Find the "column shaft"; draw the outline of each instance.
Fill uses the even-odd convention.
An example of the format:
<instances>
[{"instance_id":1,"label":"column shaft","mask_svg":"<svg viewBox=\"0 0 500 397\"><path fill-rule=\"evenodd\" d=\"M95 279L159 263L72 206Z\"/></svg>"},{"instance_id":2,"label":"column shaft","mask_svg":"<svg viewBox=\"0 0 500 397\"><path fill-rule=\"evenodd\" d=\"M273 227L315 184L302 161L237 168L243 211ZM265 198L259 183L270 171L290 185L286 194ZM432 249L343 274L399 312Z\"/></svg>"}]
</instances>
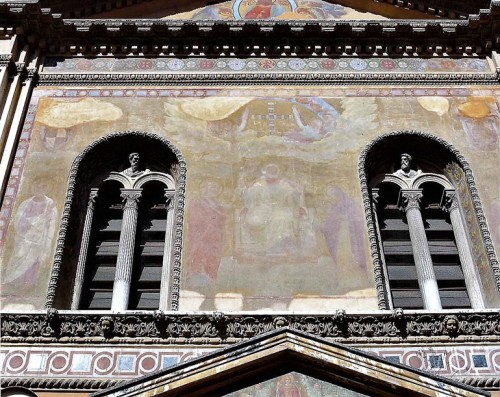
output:
<instances>
[{"instance_id":1,"label":"column shaft","mask_svg":"<svg viewBox=\"0 0 500 397\"><path fill-rule=\"evenodd\" d=\"M422 196L421 190L412 190L410 191L402 191L402 196L405 202L405 209L412 246L418 281L422 296L425 309L432 310L438 310L442 309L440 297L436 277L434 271L430 252L420 209L419 201Z\"/></svg>"},{"instance_id":2,"label":"column shaft","mask_svg":"<svg viewBox=\"0 0 500 397\"><path fill-rule=\"evenodd\" d=\"M446 197L447 201L446 205L446 209L450 214L450 218L458 251L462 269L464 276L467 289L472 308L477 309L481 309L485 308L484 302L482 296L482 289L476 272L473 258L470 251L467 236L462 219L458 203L458 199L454 191L446 191Z\"/></svg>"},{"instance_id":3,"label":"column shaft","mask_svg":"<svg viewBox=\"0 0 500 397\"><path fill-rule=\"evenodd\" d=\"M169 310L169 297L171 281L171 262L173 242L174 216L174 199L175 191L169 190L165 190L165 195L167 206L165 241L162 265L161 285L160 294L160 302L159 306L160 310Z\"/></svg>"},{"instance_id":4,"label":"column shaft","mask_svg":"<svg viewBox=\"0 0 500 397\"><path fill-rule=\"evenodd\" d=\"M85 267L87 260L93 220L94 217L95 203L98 193L98 189L91 189L87 209L81 243L78 261L72 300L71 306L71 310L78 310L80 305L82 291L85 278Z\"/></svg>"},{"instance_id":5,"label":"column shaft","mask_svg":"<svg viewBox=\"0 0 500 397\"><path fill-rule=\"evenodd\" d=\"M135 190L131 189L121 189L125 204L124 205L122 224L118 252L115 277L113 288L113 292L111 309L114 311L127 310L129 302L130 288L132 276L134 253L138 214L138 202L141 196L142 189Z\"/></svg>"}]
</instances>

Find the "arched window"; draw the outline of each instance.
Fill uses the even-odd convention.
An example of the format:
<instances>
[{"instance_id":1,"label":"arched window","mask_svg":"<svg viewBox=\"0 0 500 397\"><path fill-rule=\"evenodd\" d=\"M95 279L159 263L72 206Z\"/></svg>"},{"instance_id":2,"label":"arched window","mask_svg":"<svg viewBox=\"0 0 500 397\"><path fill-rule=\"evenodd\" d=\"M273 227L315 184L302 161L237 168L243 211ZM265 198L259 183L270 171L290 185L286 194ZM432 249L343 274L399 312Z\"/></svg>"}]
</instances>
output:
<instances>
[{"instance_id":1,"label":"arched window","mask_svg":"<svg viewBox=\"0 0 500 397\"><path fill-rule=\"evenodd\" d=\"M425 134L412 132L397 132L379 138L362 153L360 164L360 173L374 261L377 285L382 308L402 307L400 308L434 310L456 308L481 308L498 306L500 281L497 262L488 235L484 234L481 240L471 238L477 229L484 230L485 226L464 217L464 206L468 213L480 199L471 200L468 189L464 190L465 172L471 174L466 162L454 149L437 138Z\"/></svg>"},{"instance_id":2,"label":"arched window","mask_svg":"<svg viewBox=\"0 0 500 397\"><path fill-rule=\"evenodd\" d=\"M179 152L162 137L142 132L123 132L105 137L91 145L75 160L71 171L65 210L49 291L47 307L55 306L63 308L101 310L169 310L177 308L180 265L180 241L182 222L182 208L185 177L185 164ZM73 285L71 290L62 287L54 288L58 284Z\"/></svg>"}]
</instances>

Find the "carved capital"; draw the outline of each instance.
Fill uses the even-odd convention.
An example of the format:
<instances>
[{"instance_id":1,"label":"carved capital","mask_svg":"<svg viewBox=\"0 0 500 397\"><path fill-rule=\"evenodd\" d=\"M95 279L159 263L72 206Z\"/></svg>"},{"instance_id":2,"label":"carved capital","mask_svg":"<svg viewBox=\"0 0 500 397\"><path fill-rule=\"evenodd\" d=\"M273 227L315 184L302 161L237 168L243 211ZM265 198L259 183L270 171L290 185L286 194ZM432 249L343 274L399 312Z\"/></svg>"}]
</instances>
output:
<instances>
[{"instance_id":1,"label":"carved capital","mask_svg":"<svg viewBox=\"0 0 500 397\"><path fill-rule=\"evenodd\" d=\"M401 193L401 199L402 207L401 205L400 209L406 212L411 209L416 209L420 210L420 201L423 196L422 190L402 190Z\"/></svg>"},{"instance_id":2,"label":"carved capital","mask_svg":"<svg viewBox=\"0 0 500 397\"><path fill-rule=\"evenodd\" d=\"M443 197L442 204L442 209L447 212L451 212L459 208L458 197L455 191L456 190L445 190Z\"/></svg>"},{"instance_id":3,"label":"carved capital","mask_svg":"<svg viewBox=\"0 0 500 397\"><path fill-rule=\"evenodd\" d=\"M138 189L122 189L121 192L121 197L123 198L124 204L124 209L133 209L137 210L139 201L141 197L142 193L142 189L136 190Z\"/></svg>"},{"instance_id":4,"label":"carved capital","mask_svg":"<svg viewBox=\"0 0 500 397\"><path fill-rule=\"evenodd\" d=\"M98 197L98 193L99 189L97 188L92 188L89 197L88 204L88 208L90 209L94 209L95 204L96 200Z\"/></svg>"},{"instance_id":5,"label":"carved capital","mask_svg":"<svg viewBox=\"0 0 500 397\"><path fill-rule=\"evenodd\" d=\"M371 195L373 203L376 205L378 204L378 202L380 195L380 189L378 188L372 188L371 191Z\"/></svg>"},{"instance_id":6,"label":"carved capital","mask_svg":"<svg viewBox=\"0 0 500 397\"><path fill-rule=\"evenodd\" d=\"M167 208L170 209L173 207L173 199L175 195L175 191L173 190L169 190L165 189L164 198L165 196L165 201L167 205Z\"/></svg>"}]
</instances>

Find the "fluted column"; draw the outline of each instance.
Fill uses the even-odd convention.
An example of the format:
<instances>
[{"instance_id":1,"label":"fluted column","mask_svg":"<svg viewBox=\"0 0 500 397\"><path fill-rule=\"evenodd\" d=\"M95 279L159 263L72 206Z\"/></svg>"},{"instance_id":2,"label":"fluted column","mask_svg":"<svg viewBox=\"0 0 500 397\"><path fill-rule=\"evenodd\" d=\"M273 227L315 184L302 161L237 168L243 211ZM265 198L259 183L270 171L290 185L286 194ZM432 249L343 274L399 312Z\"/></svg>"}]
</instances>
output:
<instances>
[{"instance_id":1,"label":"fluted column","mask_svg":"<svg viewBox=\"0 0 500 397\"><path fill-rule=\"evenodd\" d=\"M419 286L423 297L424 308L430 310L438 310L442 309L440 297L436 278L433 267L431 256L420 209L420 201L422 194L422 190L402 190L402 197L406 214L412 246Z\"/></svg>"},{"instance_id":2,"label":"fluted column","mask_svg":"<svg viewBox=\"0 0 500 397\"><path fill-rule=\"evenodd\" d=\"M71 310L78 310L80 305L81 297L85 276L85 267L87 260L90 240L95 208L95 204L98 194L98 188L93 188L90 192L87 208L79 254L75 279L75 282L71 306Z\"/></svg>"},{"instance_id":3,"label":"fluted column","mask_svg":"<svg viewBox=\"0 0 500 397\"><path fill-rule=\"evenodd\" d=\"M111 308L113 311L126 310L128 307L133 266L134 252L138 213L138 203L143 189L121 189L121 196L124 200L124 204L122 224L119 244L118 253Z\"/></svg>"},{"instance_id":4,"label":"fluted column","mask_svg":"<svg viewBox=\"0 0 500 397\"><path fill-rule=\"evenodd\" d=\"M165 196L167 208L166 221L165 241L162 265L161 287L160 294L160 310L169 310L169 293L171 278L171 262L174 232L174 201L175 191L165 189Z\"/></svg>"},{"instance_id":5,"label":"fluted column","mask_svg":"<svg viewBox=\"0 0 500 397\"><path fill-rule=\"evenodd\" d=\"M445 193L445 201L444 210L449 212L452 226L456 243L468 293L472 308L477 309L481 309L485 308L483 299L482 298L482 289L478 279L472 255L470 250L466 232L461 215L457 196L455 190L447 190Z\"/></svg>"}]
</instances>

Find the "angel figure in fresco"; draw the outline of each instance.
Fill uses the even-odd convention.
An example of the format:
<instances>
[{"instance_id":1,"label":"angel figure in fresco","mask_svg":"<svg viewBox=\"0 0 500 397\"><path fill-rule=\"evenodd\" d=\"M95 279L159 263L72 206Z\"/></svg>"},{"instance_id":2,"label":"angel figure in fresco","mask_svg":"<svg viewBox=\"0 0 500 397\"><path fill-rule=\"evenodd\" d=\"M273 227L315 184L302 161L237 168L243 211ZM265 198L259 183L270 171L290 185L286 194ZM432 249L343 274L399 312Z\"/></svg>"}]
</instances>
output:
<instances>
[{"instance_id":1,"label":"angel figure in fresco","mask_svg":"<svg viewBox=\"0 0 500 397\"><path fill-rule=\"evenodd\" d=\"M314 142L322 139L334 131L337 123L338 112L330 104L323 100L318 98L301 98L293 100L292 111L293 119L297 127L286 135L286 139L298 142ZM299 109L307 109L313 116L306 121L306 119Z\"/></svg>"},{"instance_id":2,"label":"angel figure in fresco","mask_svg":"<svg viewBox=\"0 0 500 397\"><path fill-rule=\"evenodd\" d=\"M40 266L48 259L51 251L51 245L54 237L57 218L57 210L55 202L44 194L45 189L39 184L40 192L21 203L16 213L14 221L14 250L11 255L3 274L3 281L5 284L26 285L32 286L37 283Z\"/></svg>"},{"instance_id":3,"label":"angel figure in fresco","mask_svg":"<svg viewBox=\"0 0 500 397\"><path fill-rule=\"evenodd\" d=\"M278 166L274 164L268 164L261 169L261 177L243 192L243 198L245 206L241 214L242 226L246 241L257 250L262 250L264 254L272 256L295 255L305 256L311 253L315 238L309 221L308 212L305 203L303 190L289 181L280 177L280 171Z\"/></svg>"},{"instance_id":4,"label":"angel figure in fresco","mask_svg":"<svg viewBox=\"0 0 500 397\"><path fill-rule=\"evenodd\" d=\"M187 212L188 239L190 246L187 252L187 274L189 278L198 278L205 282L212 281L216 279L219 266L223 253L224 245L224 231L227 215L226 208L217 201L222 189L220 185L214 181L205 181L201 186L201 191L199 196L191 200L188 205Z\"/></svg>"}]
</instances>

